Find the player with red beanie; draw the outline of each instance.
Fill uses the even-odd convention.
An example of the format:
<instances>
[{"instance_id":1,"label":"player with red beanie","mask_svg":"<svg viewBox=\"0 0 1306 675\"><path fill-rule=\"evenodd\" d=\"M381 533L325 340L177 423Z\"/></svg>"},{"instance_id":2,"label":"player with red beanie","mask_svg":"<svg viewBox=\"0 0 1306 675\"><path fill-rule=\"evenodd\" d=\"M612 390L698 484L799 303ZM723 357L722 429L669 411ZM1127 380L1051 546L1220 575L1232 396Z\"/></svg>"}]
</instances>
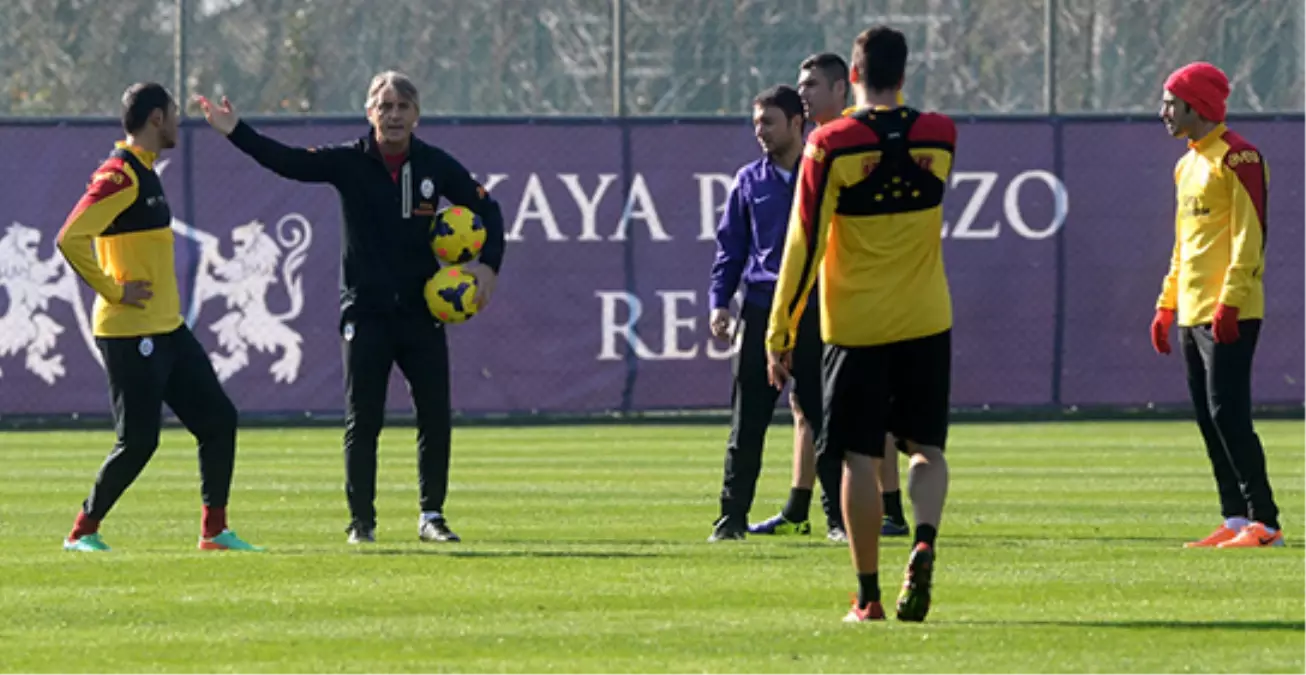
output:
<instances>
[{"instance_id":1,"label":"player with red beanie","mask_svg":"<svg viewBox=\"0 0 1306 675\"><path fill-rule=\"evenodd\" d=\"M1268 479L1263 448L1251 421L1251 380L1252 362L1264 312L1263 276L1265 256L1268 166L1256 148L1224 124L1230 86L1224 72L1209 63L1196 62L1176 70L1165 82L1160 116L1171 136L1188 139L1189 150L1176 165L1177 208L1173 254L1151 327L1152 344L1159 354L1170 354L1169 330L1177 320L1190 394L1218 487L1224 523L1206 538L1184 546L1230 548L1284 546L1276 505Z\"/></svg>"}]
</instances>

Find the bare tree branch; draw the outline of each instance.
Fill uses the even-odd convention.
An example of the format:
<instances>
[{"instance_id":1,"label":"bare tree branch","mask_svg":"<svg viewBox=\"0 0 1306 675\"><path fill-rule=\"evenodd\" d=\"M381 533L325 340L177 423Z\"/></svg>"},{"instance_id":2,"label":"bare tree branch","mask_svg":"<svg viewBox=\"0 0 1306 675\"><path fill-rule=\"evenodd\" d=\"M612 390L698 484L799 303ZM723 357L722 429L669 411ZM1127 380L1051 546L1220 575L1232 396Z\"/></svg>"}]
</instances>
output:
<instances>
[{"instance_id":1,"label":"bare tree branch","mask_svg":"<svg viewBox=\"0 0 1306 675\"><path fill-rule=\"evenodd\" d=\"M247 111L261 113L360 113L369 76L384 68L403 68L428 92L423 108L433 114L609 114L613 100L611 0L385 0L225 0L199 3L187 35L190 90L232 94ZM913 48L905 94L915 105L955 112L1039 112L1044 100L1044 0L711 0L626 0L624 92L632 114L742 114L757 91L773 84L793 82L800 59L820 50L847 55L857 31L876 21L903 29ZM1220 65L1232 78L1231 111L1300 111L1306 85L1303 2L1297 0L1057 0L1056 76L1059 111L1144 112L1154 110L1163 78L1174 68L1198 58ZM172 82L172 0L92 3L81 0L8 0L0 3L0 58L7 66L0 80L0 115L116 114L120 92L135 79Z\"/></svg>"}]
</instances>

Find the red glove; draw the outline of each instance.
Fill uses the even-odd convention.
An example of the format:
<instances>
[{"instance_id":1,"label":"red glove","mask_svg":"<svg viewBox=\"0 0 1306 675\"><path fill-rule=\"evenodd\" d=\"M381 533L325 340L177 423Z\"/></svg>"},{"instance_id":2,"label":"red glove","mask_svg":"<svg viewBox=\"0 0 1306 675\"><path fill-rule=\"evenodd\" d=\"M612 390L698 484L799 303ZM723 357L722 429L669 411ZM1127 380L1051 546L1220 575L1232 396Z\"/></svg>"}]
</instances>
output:
<instances>
[{"instance_id":1,"label":"red glove","mask_svg":"<svg viewBox=\"0 0 1306 675\"><path fill-rule=\"evenodd\" d=\"M1215 312L1212 327L1215 342L1221 344L1231 344L1239 340L1238 318L1239 308L1218 304Z\"/></svg>"},{"instance_id":2,"label":"red glove","mask_svg":"<svg viewBox=\"0 0 1306 675\"><path fill-rule=\"evenodd\" d=\"M1161 308L1156 311L1151 327L1151 338L1153 347L1157 353L1167 355L1171 353L1171 347L1169 341L1169 333L1175 318L1175 310Z\"/></svg>"}]
</instances>

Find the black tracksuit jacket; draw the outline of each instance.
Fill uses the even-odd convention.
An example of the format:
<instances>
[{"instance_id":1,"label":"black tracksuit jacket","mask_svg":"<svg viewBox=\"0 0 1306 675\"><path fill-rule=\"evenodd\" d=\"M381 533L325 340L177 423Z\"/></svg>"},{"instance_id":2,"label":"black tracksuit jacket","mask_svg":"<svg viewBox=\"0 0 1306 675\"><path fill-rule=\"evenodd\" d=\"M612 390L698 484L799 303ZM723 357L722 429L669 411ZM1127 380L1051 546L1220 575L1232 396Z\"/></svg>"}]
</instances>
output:
<instances>
[{"instance_id":1,"label":"black tracksuit jacket","mask_svg":"<svg viewBox=\"0 0 1306 675\"><path fill-rule=\"evenodd\" d=\"M406 161L394 177L387 168L372 133L345 144L307 149L290 147L260 134L241 120L227 139L263 166L284 177L299 181L331 184L339 192L343 219L341 287L340 292L341 310L362 313L428 313L423 294L425 283L439 268L430 244L431 222L442 196L453 204L465 206L480 216L488 233L479 260L498 273L504 254L504 223L499 205L459 162L443 150L412 137Z\"/></svg>"}]
</instances>

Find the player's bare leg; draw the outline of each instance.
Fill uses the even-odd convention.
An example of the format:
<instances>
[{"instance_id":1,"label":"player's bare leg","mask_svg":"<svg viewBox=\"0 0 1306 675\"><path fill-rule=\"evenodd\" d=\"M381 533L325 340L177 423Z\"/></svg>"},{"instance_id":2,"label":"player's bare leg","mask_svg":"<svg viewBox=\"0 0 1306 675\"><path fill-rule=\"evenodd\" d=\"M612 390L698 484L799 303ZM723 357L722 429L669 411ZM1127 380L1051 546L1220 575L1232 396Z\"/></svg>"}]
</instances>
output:
<instances>
[{"instance_id":1,"label":"player's bare leg","mask_svg":"<svg viewBox=\"0 0 1306 675\"><path fill-rule=\"evenodd\" d=\"M749 527L749 534L810 534L810 508L816 479L815 456L815 432L803 413L794 396L791 392L790 399L794 430L793 453L793 480L790 495L780 514Z\"/></svg>"},{"instance_id":2,"label":"player's bare leg","mask_svg":"<svg viewBox=\"0 0 1306 675\"><path fill-rule=\"evenodd\" d=\"M907 536L911 532L903 513L899 470L895 437L886 434L884 461L880 465L880 484L884 507L884 516L881 531L881 536Z\"/></svg>"},{"instance_id":3,"label":"player's bare leg","mask_svg":"<svg viewBox=\"0 0 1306 675\"><path fill-rule=\"evenodd\" d=\"M841 494L842 508L853 566L858 576L859 588L856 603L844 620L851 622L884 619L884 613L881 605L878 576L880 529L883 513L879 487L879 475L881 459L847 452L844 456L844 468Z\"/></svg>"},{"instance_id":4,"label":"player's bare leg","mask_svg":"<svg viewBox=\"0 0 1306 675\"><path fill-rule=\"evenodd\" d=\"M941 519L949 483L949 472L943 451L940 447L919 445L908 441L911 460L908 477L908 489L916 525L916 542L908 561L903 587L897 602L897 618L906 621L923 621L929 610L935 557L934 542Z\"/></svg>"},{"instance_id":5,"label":"player's bare leg","mask_svg":"<svg viewBox=\"0 0 1306 675\"><path fill-rule=\"evenodd\" d=\"M798 407L791 402L794 418L794 437L792 470L793 480L792 487L796 490L806 490L809 496L814 489L816 478L815 453L815 436L814 431Z\"/></svg>"}]
</instances>

